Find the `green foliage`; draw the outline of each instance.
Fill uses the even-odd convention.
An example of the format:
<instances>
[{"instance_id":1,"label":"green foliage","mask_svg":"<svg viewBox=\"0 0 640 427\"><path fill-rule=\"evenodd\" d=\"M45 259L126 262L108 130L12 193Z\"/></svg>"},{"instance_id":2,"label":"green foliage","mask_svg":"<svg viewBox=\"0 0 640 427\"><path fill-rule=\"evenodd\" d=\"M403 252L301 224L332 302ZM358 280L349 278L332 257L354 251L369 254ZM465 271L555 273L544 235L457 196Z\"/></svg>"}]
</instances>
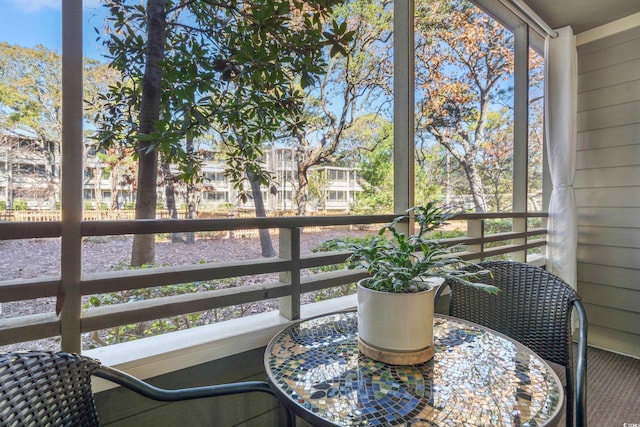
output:
<instances>
[{"instance_id":1,"label":"green foliage","mask_svg":"<svg viewBox=\"0 0 640 427\"><path fill-rule=\"evenodd\" d=\"M386 124L381 133L377 135L378 140L373 150L365 154L358 167L359 174L363 191L356 196L356 201L354 207L354 211L361 214L388 213L393 211L393 145L392 128L391 124Z\"/></svg>"},{"instance_id":2,"label":"green foliage","mask_svg":"<svg viewBox=\"0 0 640 427\"><path fill-rule=\"evenodd\" d=\"M493 234L507 232L512 231L513 224L511 219L496 219L492 220L485 221L485 234Z\"/></svg>"},{"instance_id":3,"label":"green foliage","mask_svg":"<svg viewBox=\"0 0 640 427\"><path fill-rule=\"evenodd\" d=\"M513 229L513 220L509 219L494 219L485 221L485 234L488 235L500 233L511 232ZM485 248L493 248L511 244L511 239L506 241L492 242L485 243ZM533 218L529 220L528 227L542 227L542 218ZM510 254L503 254L489 258L493 260L506 260L510 259ZM527 254L537 254L541 253L541 248L537 247L527 249Z\"/></svg>"},{"instance_id":4,"label":"green foliage","mask_svg":"<svg viewBox=\"0 0 640 427\"><path fill-rule=\"evenodd\" d=\"M128 144L135 146L150 144L149 149L158 151L164 161L178 165L180 179L192 182L202 165L197 152L188 152L182 144L184 137L196 137L213 130L227 147L227 174L240 194L244 194L245 173L252 173L264 184L271 178L261 165L263 142L272 140L284 124L288 132L305 127L299 119L303 96L302 90L314 83L326 64L322 47L331 46L331 54L345 54L345 44L354 37L343 22L331 21L327 18L340 0L313 0L304 2L275 0L257 0L242 5L235 2L185 2L167 1L164 15L166 31L164 40L146 40L150 12L138 2L123 0L107 0L104 5L110 13L107 19L108 30L103 38L113 67L121 72L121 77L101 99L103 107L96 117L99 127L96 137L104 147ZM148 44L156 42L164 45L159 106L160 112L155 131L143 134L139 130L141 108L144 102L143 76L149 65L145 61Z\"/></svg>"},{"instance_id":5,"label":"green foliage","mask_svg":"<svg viewBox=\"0 0 640 427\"><path fill-rule=\"evenodd\" d=\"M445 148L447 153L442 166L434 162L431 168L446 184L449 195L471 195L475 211L508 210L510 201L503 195L511 193L512 184L511 180L514 118L512 109L504 107L513 105L513 88L515 39L513 32L469 1L450 1L435 0L416 2L415 24L416 90L416 139L426 146L437 144ZM531 55L529 59L529 91L536 94L531 101L538 97L542 87L541 60ZM541 128L542 109L531 104L529 122L532 133ZM531 134L530 139L539 143L529 144L530 158L539 162L541 136ZM530 194L540 187L539 175L530 175Z\"/></svg>"},{"instance_id":6,"label":"green foliage","mask_svg":"<svg viewBox=\"0 0 640 427\"><path fill-rule=\"evenodd\" d=\"M334 239L327 240L323 242L319 245L312 249L312 253L322 252L326 252L344 250L344 245L347 244L364 245L368 245L372 243L375 238L374 235L369 235L362 237L349 237Z\"/></svg>"},{"instance_id":7,"label":"green foliage","mask_svg":"<svg viewBox=\"0 0 640 427\"><path fill-rule=\"evenodd\" d=\"M354 294L356 291L356 284L347 284L336 287L320 290L314 293L314 301L318 302L340 297Z\"/></svg>"},{"instance_id":8,"label":"green foliage","mask_svg":"<svg viewBox=\"0 0 640 427\"><path fill-rule=\"evenodd\" d=\"M2 200L0 200L0 210L6 210L7 208L6 201Z\"/></svg>"},{"instance_id":9,"label":"green foliage","mask_svg":"<svg viewBox=\"0 0 640 427\"><path fill-rule=\"evenodd\" d=\"M440 240L445 239L451 239L466 236L465 232L461 230L435 230L428 236L432 239Z\"/></svg>"},{"instance_id":10,"label":"green foliage","mask_svg":"<svg viewBox=\"0 0 640 427\"><path fill-rule=\"evenodd\" d=\"M492 220L486 220L484 225L485 229L485 235L488 235L500 233L511 232L513 229L513 223L511 219L494 219ZM505 241L491 242L485 243L485 248L493 248L503 246L511 243L510 239ZM495 259L509 259L508 255L502 255Z\"/></svg>"},{"instance_id":11,"label":"green foliage","mask_svg":"<svg viewBox=\"0 0 640 427\"><path fill-rule=\"evenodd\" d=\"M416 205L423 205L427 203L431 200L440 199L440 188L437 184L430 181L430 177L426 170L417 166L416 165L415 175L415 185L414 194Z\"/></svg>"},{"instance_id":12,"label":"green foliage","mask_svg":"<svg viewBox=\"0 0 640 427\"><path fill-rule=\"evenodd\" d=\"M312 249L312 253L337 251L344 250L346 245L360 245L360 246L372 244L376 236L372 235L361 237L348 237L326 240L319 245ZM323 272L339 270L345 268L347 264L343 263L344 264L331 265L319 267L312 270L314 272Z\"/></svg>"},{"instance_id":13,"label":"green foliage","mask_svg":"<svg viewBox=\"0 0 640 427\"><path fill-rule=\"evenodd\" d=\"M25 48L2 42L0 46L0 100L1 112L3 116L7 113L6 122L12 129L16 128L45 140L59 141L61 136L59 132L61 120L60 114L61 98L61 56L40 45L33 48Z\"/></svg>"},{"instance_id":14,"label":"green foliage","mask_svg":"<svg viewBox=\"0 0 640 427\"><path fill-rule=\"evenodd\" d=\"M393 142L392 127L391 123L385 123L376 134L370 136L375 139L373 150L365 151L358 166L358 173L363 191L357 194L353 210L360 214L376 214L393 212L394 183L393 178ZM416 167L416 175L415 198L418 206L436 198L438 194L438 187L432 183L424 169Z\"/></svg>"},{"instance_id":15,"label":"green foliage","mask_svg":"<svg viewBox=\"0 0 640 427\"><path fill-rule=\"evenodd\" d=\"M382 119L391 103L392 61L390 53L392 34L392 8L389 2L373 2L369 0L342 1L335 9L334 19L346 22L349 29L355 30L354 36L345 48L347 55L334 57L330 60L322 80L306 91L307 98L302 119L307 123L306 132L295 132L290 139L293 148L300 154L297 159L299 172L296 193L298 213L303 216L306 212L309 193L313 196L314 189L307 185L311 178L308 172L312 166L330 163L336 164L346 157L354 156L361 150L370 150L385 119ZM322 194L317 199L322 203ZM326 58L330 53L327 48Z\"/></svg>"},{"instance_id":16,"label":"green foliage","mask_svg":"<svg viewBox=\"0 0 640 427\"><path fill-rule=\"evenodd\" d=\"M337 251L344 250L344 244L355 244L360 245L371 244L375 238L374 234L361 237L348 237L326 240L319 245L312 249L312 253ZM356 284L348 284L318 291L313 295L316 302L339 297L353 294L356 290ZM314 273L341 270L348 266L345 262L340 264L323 266L311 269Z\"/></svg>"},{"instance_id":17,"label":"green foliage","mask_svg":"<svg viewBox=\"0 0 640 427\"><path fill-rule=\"evenodd\" d=\"M22 199L15 199L13 202L13 209L19 211L25 211L29 209L27 201Z\"/></svg>"},{"instance_id":18,"label":"green foliage","mask_svg":"<svg viewBox=\"0 0 640 427\"><path fill-rule=\"evenodd\" d=\"M528 227L529 229L534 228L538 228L542 227L543 223L543 222L542 218L537 217L535 218L529 218L528 221Z\"/></svg>"},{"instance_id":19,"label":"green foliage","mask_svg":"<svg viewBox=\"0 0 640 427\"><path fill-rule=\"evenodd\" d=\"M206 323L212 318L217 322L219 315L216 309L209 312L191 313L153 321L127 325L122 325L108 330L105 336L94 335L94 340L101 345L105 345L118 343L192 327ZM84 306L86 308L126 303L133 303L158 298L202 292L225 288L238 286L238 281L231 279L217 281L205 281L122 291L91 296ZM236 311L235 316L246 311L243 307L235 310L232 308L225 313L225 317L234 316L230 311Z\"/></svg>"},{"instance_id":20,"label":"green foliage","mask_svg":"<svg viewBox=\"0 0 640 427\"><path fill-rule=\"evenodd\" d=\"M62 106L62 58L60 54L41 45L26 47L0 42L0 123L3 133L21 138L32 138L29 149L46 159L45 173L49 184L54 185L61 154ZM85 100L92 98L102 85L106 85L110 75L106 67L93 60L84 58L83 86ZM88 101L85 108L86 118L90 115L92 107Z\"/></svg>"},{"instance_id":21,"label":"green foliage","mask_svg":"<svg viewBox=\"0 0 640 427\"><path fill-rule=\"evenodd\" d=\"M324 209L329 196L329 188L330 182L328 178L327 170L323 169L312 169L309 173L308 181L309 191L310 195L315 199L319 209Z\"/></svg>"},{"instance_id":22,"label":"green foliage","mask_svg":"<svg viewBox=\"0 0 640 427\"><path fill-rule=\"evenodd\" d=\"M444 211L431 201L425 205L411 208L403 215L396 218L388 225L380 229L376 238L369 244L347 244L343 245L352 251L352 255L348 258L349 268L360 268L366 270L372 277L364 284L369 288L380 291L400 293L417 292L428 286L422 280L431 277L439 277L448 279L495 294L499 290L492 286L470 281L487 272L483 271L472 273L459 268L469 263L451 255L456 246L448 247L436 240L431 239L429 234L444 225L453 213ZM406 235L398 229L399 223L408 221L412 217L419 228L416 234Z\"/></svg>"},{"instance_id":23,"label":"green foliage","mask_svg":"<svg viewBox=\"0 0 640 427\"><path fill-rule=\"evenodd\" d=\"M491 211L500 212L509 207L510 197L512 193L513 147L513 120L510 109L504 108L499 111L493 111L488 114L485 136L491 143L483 144L482 159L478 166L484 183L484 187L488 197L488 204Z\"/></svg>"}]
</instances>

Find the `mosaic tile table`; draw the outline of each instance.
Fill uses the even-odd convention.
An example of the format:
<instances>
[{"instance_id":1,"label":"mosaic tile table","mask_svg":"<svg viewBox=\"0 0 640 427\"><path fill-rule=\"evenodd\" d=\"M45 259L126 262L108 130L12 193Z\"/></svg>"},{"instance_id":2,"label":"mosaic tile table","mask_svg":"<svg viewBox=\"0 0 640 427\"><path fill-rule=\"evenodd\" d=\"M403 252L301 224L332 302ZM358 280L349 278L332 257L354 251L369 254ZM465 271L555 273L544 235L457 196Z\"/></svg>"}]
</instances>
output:
<instances>
[{"instance_id":1,"label":"mosaic tile table","mask_svg":"<svg viewBox=\"0 0 640 427\"><path fill-rule=\"evenodd\" d=\"M315 426L527 426L554 425L559 417L563 402L562 384L549 365L524 346L498 333L472 323L445 316L437 316L434 323L435 356L430 362L411 366L394 366L375 361L359 353L357 343L357 313L345 312L315 318L297 323L283 330L268 345L265 354L265 365L269 379L285 404L299 416Z\"/></svg>"}]
</instances>

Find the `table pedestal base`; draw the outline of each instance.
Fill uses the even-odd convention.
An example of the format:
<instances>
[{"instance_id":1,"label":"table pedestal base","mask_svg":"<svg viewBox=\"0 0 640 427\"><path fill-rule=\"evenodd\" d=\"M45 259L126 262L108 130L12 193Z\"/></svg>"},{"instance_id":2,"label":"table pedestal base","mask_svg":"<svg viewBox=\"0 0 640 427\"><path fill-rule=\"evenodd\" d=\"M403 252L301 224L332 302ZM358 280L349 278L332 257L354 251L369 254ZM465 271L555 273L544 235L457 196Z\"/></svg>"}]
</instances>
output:
<instances>
[{"instance_id":1,"label":"table pedestal base","mask_svg":"<svg viewBox=\"0 0 640 427\"><path fill-rule=\"evenodd\" d=\"M433 358L434 354L434 349L433 345L421 350L402 352L393 352L380 349L371 346L358 338L358 346L360 353L361 353L375 360L394 365L413 365L423 363Z\"/></svg>"}]
</instances>

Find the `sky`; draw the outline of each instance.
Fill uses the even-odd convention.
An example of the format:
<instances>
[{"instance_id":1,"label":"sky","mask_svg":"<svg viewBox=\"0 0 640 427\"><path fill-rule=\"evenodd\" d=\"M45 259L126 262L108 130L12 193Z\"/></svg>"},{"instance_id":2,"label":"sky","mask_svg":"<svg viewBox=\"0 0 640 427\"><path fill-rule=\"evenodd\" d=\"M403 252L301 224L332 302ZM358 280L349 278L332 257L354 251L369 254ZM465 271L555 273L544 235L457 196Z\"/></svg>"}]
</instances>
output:
<instances>
[{"instance_id":1,"label":"sky","mask_svg":"<svg viewBox=\"0 0 640 427\"><path fill-rule=\"evenodd\" d=\"M0 0L0 42L6 42L26 47L33 47L40 44L61 54L62 29L61 24L61 10L62 0ZM98 59L101 47L95 42L96 36L94 27L100 27L103 19L102 7L100 7L100 0L83 0L84 18L83 31L85 35L83 43L85 55Z\"/></svg>"}]
</instances>

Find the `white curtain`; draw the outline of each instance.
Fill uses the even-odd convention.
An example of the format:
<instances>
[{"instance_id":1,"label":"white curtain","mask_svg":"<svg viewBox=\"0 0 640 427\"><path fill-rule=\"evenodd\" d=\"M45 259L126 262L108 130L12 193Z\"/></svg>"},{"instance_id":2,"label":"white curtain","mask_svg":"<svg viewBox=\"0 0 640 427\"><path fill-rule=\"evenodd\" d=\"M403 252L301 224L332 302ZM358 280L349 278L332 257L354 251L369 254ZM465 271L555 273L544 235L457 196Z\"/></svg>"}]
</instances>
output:
<instances>
[{"instance_id":1,"label":"white curtain","mask_svg":"<svg viewBox=\"0 0 640 427\"><path fill-rule=\"evenodd\" d=\"M577 54L574 35L570 26L556 30L558 35L555 39L547 36L545 46L545 112L547 152L553 188L550 201L546 259L547 268L574 288L576 287L577 227L576 205L573 184L575 174L576 152L577 77Z\"/></svg>"}]
</instances>

